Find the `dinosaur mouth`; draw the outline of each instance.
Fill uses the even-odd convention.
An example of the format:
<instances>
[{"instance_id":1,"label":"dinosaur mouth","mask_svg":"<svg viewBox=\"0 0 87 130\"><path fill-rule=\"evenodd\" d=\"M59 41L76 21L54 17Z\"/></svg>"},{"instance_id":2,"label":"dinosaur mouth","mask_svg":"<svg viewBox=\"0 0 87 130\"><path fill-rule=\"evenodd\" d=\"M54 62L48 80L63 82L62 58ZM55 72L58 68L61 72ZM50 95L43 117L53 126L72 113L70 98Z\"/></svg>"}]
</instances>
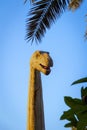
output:
<instances>
[{"instance_id":1,"label":"dinosaur mouth","mask_svg":"<svg viewBox=\"0 0 87 130\"><path fill-rule=\"evenodd\" d=\"M40 65L41 67L47 71L50 72L50 67L45 66L41 64Z\"/></svg>"}]
</instances>

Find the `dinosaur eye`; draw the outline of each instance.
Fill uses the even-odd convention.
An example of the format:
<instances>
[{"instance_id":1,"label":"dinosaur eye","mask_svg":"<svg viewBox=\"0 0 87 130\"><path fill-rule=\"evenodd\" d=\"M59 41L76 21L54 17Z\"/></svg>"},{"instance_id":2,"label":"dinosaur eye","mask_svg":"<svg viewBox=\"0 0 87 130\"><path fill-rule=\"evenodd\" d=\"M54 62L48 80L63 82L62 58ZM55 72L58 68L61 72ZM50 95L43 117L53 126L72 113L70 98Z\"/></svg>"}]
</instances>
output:
<instances>
[{"instance_id":1,"label":"dinosaur eye","mask_svg":"<svg viewBox=\"0 0 87 130\"><path fill-rule=\"evenodd\" d=\"M49 52L46 53L49 54Z\"/></svg>"},{"instance_id":2,"label":"dinosaur eye","mask_svg":"<svg viewBox=\"0 0 87 130\"><path fill-rule=\"evenodd\" d=\"M85 97L84 95L82 99L87 105L87 95Z\"/></svg>"}]
</instances>

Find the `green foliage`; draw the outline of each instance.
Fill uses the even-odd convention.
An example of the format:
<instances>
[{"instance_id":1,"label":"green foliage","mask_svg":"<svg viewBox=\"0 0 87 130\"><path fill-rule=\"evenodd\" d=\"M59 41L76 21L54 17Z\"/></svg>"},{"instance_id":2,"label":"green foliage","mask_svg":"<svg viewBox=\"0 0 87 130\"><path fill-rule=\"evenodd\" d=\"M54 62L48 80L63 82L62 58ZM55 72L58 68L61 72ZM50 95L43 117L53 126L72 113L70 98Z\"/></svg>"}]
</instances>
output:
<instances>
[{"instance_id":1,"label":"green foliage","mask_svg":"<svg viewBox=\"0 0 87 130\"><path fill-rule=\"evenodd\" d=\"M65 127L69 127L76 126L77 122L77 120L74 114L73 110L69 109L68 111L64 111L64 112L60 119L62 120L66 119L70 122L66 124L65 123Z\"/></svg>"},{"instance_id":2,"label":"green foliage","mask_svg":"<svg viewBox=\"0 0 87 130\"><path fill-rule=\"evenodd\" d=\"M69 121L66 125L65 123L65 127L73 127L73 125L76 129L77 127L77 130L85 130L87 127L87 103L85 99L86 96L87 98L87 87L85 88L82 87L81 90L81 99L69 97L67 96L64 97L64 100L67 106L69 106L70 109L68 111L64 111L64 112L60 118L61 120L65 120L65 119Z\"/></svg>"},{"instance_id":3,"label":"green foliage","mask_svg":"<svg viewBox=\"0 0 87 130\"><path fill-rule=\"evenodd\" d=\"M87 95L87 86L84 90L83 86L81 89L81 98L82 98Z\"/></svg>"},{"instance_id":4,"label":"green foliage","mask_svg":"<svg viewBox=\"0 0 87 130\"><path fill-rule=\"evenodd\" d=\"M87 82L87 77L83 78L82 78L73 82L72 85L78 84L81 83Z\"/></svg>"}]
</instances>

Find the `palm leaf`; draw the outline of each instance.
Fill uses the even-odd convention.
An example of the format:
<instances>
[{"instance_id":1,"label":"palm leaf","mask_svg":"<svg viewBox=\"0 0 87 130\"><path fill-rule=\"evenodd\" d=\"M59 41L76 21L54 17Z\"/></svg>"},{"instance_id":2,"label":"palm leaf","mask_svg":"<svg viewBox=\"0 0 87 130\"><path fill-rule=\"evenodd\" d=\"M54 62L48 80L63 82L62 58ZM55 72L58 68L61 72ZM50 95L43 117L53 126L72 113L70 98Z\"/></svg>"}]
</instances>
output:
<instances>
[{"instance_id":1,"label":"palm leaf","mask_svg":"<svg viewBox=\"0 0 87 130\"><path fill-rule=\"evenodd\" d=\"M34 2L32 7L29 12L29 18L27 20L27 31L26 38L29 42L30 39L33 43L33 40L38 41L40 42L42 38L42 36L44 36L45 31L46 33L46 28L50 28L51 24L57 19L57 17L61 15L65 9L67 5L69 2L69 0L39 0Z\"/></svg>"},{"instance_id":2,"label":"palm leaf","mask_svg":"<svg viewBox=\"0 0 87 130\"><path fill-rule=\"evenodd\" d=\"M36 0L29 0L31 4L32 3ZM28 0L27 0L24 0L24 4L28 1Z\"/></svg>"},{"instance_id":3,"label":"palm leaf","mask_svg":"<svg viewBox=\"0 0 87 130\"><path fill-rule=\"evenodd\" d=\"M87 25L86 27L85 36L84 34L86 41L87 39ZM87 21L87 13L86 15L86 23Z\"/></svg>"},{"instance_id":4,"label":"palm leaf","mask_svg":"<svg viewBox=\"0 0 87 130\"><path fill-rule=\"evenodd\" d=\"M86 29L85 36L86 41L87 39L87 31Z\"/></svg>"}]
</instances>

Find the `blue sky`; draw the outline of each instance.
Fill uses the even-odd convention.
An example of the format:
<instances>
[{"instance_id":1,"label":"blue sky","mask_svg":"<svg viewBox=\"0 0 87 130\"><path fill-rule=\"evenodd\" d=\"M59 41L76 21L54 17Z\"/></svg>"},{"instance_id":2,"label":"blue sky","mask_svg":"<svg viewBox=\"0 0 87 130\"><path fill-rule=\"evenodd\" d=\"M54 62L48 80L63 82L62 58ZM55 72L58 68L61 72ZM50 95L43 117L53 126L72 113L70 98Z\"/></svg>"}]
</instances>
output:
<instances>
[{"instance_id":1,"label":"blue sky","mask_svg":"<svg viewBox=\"0 0 87 130\"><path fill-rule=\"evenodd\" d=\"M27 110L28 83L29 79L29 61L31 56L34 51L38 50L49 51L52 58L53 58L54 64L51 72L49 76L42 74L43 94L44 103L45 119L46 130L56 130L60 129L65 130L64 125L65 121L60 121L59 119L61 115L64 111L68 109L64 102L64 96L70 96L78 98L80 97L80 89L82 85L70 86L72 82L82 77L87 76L87 43L84 39L84 35L87 25L85 15L87 12L87 1L85 0L81 7L76 11L72 13L71 11L66 11L53 25L49 31L48 29L45 35L40 44L36 45L36 43L30 44L25 41L26 29L26 22L27 15L29 8L29 4L24 5L22 1L14 0L16 1L7 0L9 1L1 1L0 4L1 5L0 10L0 54L1 65L0 88L0 130L26 130Z\"/></svg>"}]
</instances>

